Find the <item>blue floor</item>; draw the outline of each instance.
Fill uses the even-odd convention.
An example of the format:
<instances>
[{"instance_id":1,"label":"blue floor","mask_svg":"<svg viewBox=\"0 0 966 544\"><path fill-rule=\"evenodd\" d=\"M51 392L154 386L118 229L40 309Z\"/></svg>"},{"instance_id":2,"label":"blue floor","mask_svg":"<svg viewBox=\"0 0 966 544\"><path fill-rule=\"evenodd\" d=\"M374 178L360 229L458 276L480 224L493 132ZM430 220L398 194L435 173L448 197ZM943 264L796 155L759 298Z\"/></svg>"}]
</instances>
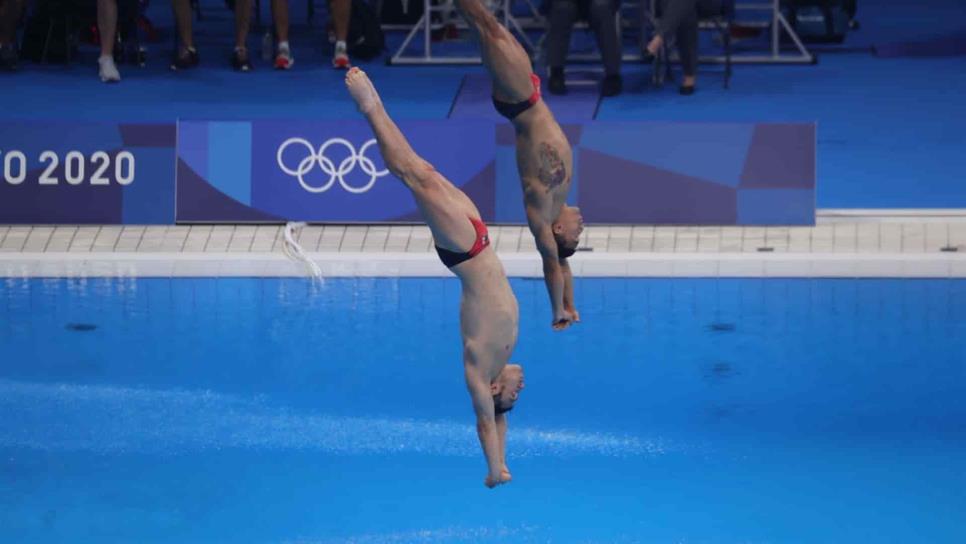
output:
<instances>
[{"instance_id":1,"label":"blue floor","mask_svg":"<svg viewBox=\"0 0 966 544\"><path fill-rule=\"evenodd\" d=\"M700 91L693 97L678 97L672 84L659 90L644 85L649 67L625 65L627 93L601 102L598 120L738 121L749 122L788 121L818 123L818 207L826 208L927 207L966 207L966 185L962 174L966 166L966 132L961 125L966 116L966 101L959 90L966 88L966 56L926 58L877 58L869 49L876 44L920 40L964 29L956 0L930 0L926 2L863 2L860 7L861 30L849 36L846 51L822 53L817 66L738 66L730 90L723 89L714 67L700 75ZM28 66L22 74L1 74L0 98L6 105L0 119L55 119L145 121L172 121L176 119L212 119L285 118L344 119L357 117L345 94L340 73L328 68L322 28L296 27L292 41L297 63L290 73L278 73L261 63L252 74L234 74L227 65L229 13L209 0L197 39L202 57L202 69L173 75L166 68L171 36L152 46L148 68L121 67L124 82L109 87L97 81L93 50L87 49L82 61L67 67ZM441 119L447 117L465 73L481 73L478 67L386 67L381 60L361 64L371 73L394 117L410 119ZM156 23L170 33L167 5L156 5L151 12ZM301 22L304 6L297 3L292 9L294 21ZM249 40L253 46L259 41L256 33Z\"/></svg>"},{"instance_id":2,"label":"blue floor","mask_svg":"<svg viewBox=\"0 0 966 544\"><path fill-rule=\"evenodd\" d=\"M966 541L966 365L966 282L955 280L579 280L576 292L584 323L561 334L549 330L542 282L514 280L521 310L520 340L514 358L526 367L528 385L511 416L507 458L515 481L492 492L482 486L485 466L472 428L472 413L463 383L457 325L459 287L456 279L332 280L315 289L306 280L123 280L11 280L0 284L0 534L2 542L343 543L553 542L558 543L958 543Z\"/></svg>"}]
</instances>

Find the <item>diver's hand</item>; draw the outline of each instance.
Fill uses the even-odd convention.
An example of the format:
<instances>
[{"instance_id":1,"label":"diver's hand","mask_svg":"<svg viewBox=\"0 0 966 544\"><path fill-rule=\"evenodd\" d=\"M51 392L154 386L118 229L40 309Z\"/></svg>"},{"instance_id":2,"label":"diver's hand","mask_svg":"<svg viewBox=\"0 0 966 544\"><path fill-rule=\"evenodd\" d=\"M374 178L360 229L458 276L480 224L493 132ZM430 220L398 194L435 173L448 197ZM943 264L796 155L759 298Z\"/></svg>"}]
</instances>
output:
<instances>
[{"instance_id":1,"label":"diver's hand","mask_svg":"<svg viewBox=\"0 0 966 544\"><path fill-rule=\"evenodd\" d=\"M552 324L552 328L557 331L565 329L570 326L575 319L574 314L566 310L562 310L555 312Z\"/></svg>"},{"instance_id":2,"label":"diver's hand","mask_svg":"<svg viewBox=\"0 0 966 544\"><path fill-rule=\"evenodd\" d=\"M506 467L505 463L501 471L501 479L502 477L505 482L508 482L512 480L512 476L507 466Z\"/></svg>"},{"instance_id":3,"label":"diver's hand","mask_svg":"<svg viewBox=\"0 0 966 544\"><path fill-rule=\"evenodd\" d=\"M495 476L491 474L486 477L484 483L490 489L494 488L499 485L505 484L510 482L512 478L508 471L502 470L499 475Z\"/></svg>"},{"instance_id":4,"label":"diver's hand","mask_svg":"<svg viewBox=\"0 0 966 544\"><path fill-rule=\"evenodd\" d=\"M574 324L575 323L579 323L580 321L580 316L579 312L573 307L571 306L567 308L567 310L572 316Z\"/></svg>"}]
</instances>

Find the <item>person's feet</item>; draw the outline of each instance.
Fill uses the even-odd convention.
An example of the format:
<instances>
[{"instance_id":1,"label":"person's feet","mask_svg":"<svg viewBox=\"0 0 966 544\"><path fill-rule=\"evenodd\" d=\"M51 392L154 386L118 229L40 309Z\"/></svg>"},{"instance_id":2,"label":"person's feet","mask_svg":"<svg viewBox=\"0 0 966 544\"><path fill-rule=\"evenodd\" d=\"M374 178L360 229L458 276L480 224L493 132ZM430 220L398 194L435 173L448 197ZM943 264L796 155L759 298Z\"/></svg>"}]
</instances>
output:
<instances>
[{"instance_id":1,"label":"person's feet","mask_svg":"<svg viewBox=\"0 0 966 544\"><path fill-rule=\"evenodd\" d=\"M347 47L345 41L336 41L335 50L332 62L334 68L339 69L347 69L351 67L347 51Z\"/></svg>"},{"instance_id":2,"label":"person's feet","mask_svg":"<svg viewBox=\"0 0 966 544\"><path fill-rule=\"evenodd\" d=\"M696 88L695 86L696 80L695 76L683 76L682 84L679 88L679 94L687 96L694 94Z\"/></svg>"},{"instance_id":3,"label":"person's feet","mask_svg":"<svg viewBox=\"0 0 966 544\"><path fill-rule=\"evenodd\" d=\"M133 46L126 47L122 56L123 57L119 62L125 62L142 67L146 67L147 51L144 46L136 45L131 45Z\"/></svg>"},{"instance_id":4,"label":"person's feet","mask_svg":"<svg viewBox=\"0 0 966 544\"><path fill-rule=\"evenodd\" d=\"M551 94L562 95L567 93L567 89L564 75L564 71L562 67L551 67L548 82L548 90Z\"/></svg>"},{"instance_id":5,"label":"person's feet","mask_svg":"<svg viewBox=\"0 0 966 544\"><path fill-rule=\"evenodd\" d=\"M103 55L98 58L99 70L99 77L102 82L109 83L119 82L121 78L112 55Z\"/></svg>"},{"instance_id":6,"label":"person's feet","mask_svg":"<svg viewBox=\"0 0 966 544\"><path fill-rule=\"evenodd\" d=\"M345 82L350 94L356 103L359 111L365 115L381 105L381 100L374 86L366 74L360 68L352 67L346 75Z\"/></svg>"},{"instance_id":7,"label":"person's feet","mask_svg":"<svg viewBox=\"0 0 966 544\"><path fill-rule=\"evenodd\" d=\"M174 56L170 65L170 70L184 70L196 67L200 63L198 52L192 47L180 47Z\"/></svg>"},{"instance_id":8,"label":"person's feet","mask_svg":"<svg viewBox=\"0 0 966 544\"><path fill-rule=\"evenodd\" d=\"M249 58L247 48L241 47L236 47L234 50L231 61L232 66L234 70L242 72L248 72L252 70L252 65Z\"/></svg>"},{"instance_id":9,"label":"person's feet","mask_svg":"<svg viewBox=\"0 0 966 544\"><path fill-rule=\"evenodd\" d=\"M19 59L16 48L12 45L0 45L0 70L13 72L19 70Z\"/></svg>"},{"instance_id":10,"label":"person's feet","mask_svg":"<svg viewBox=\"0 0 966 544\"><path fill-rule=\"evenodd\" d=\"M610 97L618 95L622 92L622 78L620 74L612 74L610 75L606 75L602 81L601 86L601 95L605 97Z\"/></svg>"},{"instance_id":11,"label":"person's feet","mask_svg":"<svg viewBox=\"0 0 966 544\"><path fill-rule=\"evenodd\" d=\"M289 46L280 44L277 50L274 63L275 69L284 70L290 69L294 63L294 59L291 54Z\"/></svg>"}]
</instances>

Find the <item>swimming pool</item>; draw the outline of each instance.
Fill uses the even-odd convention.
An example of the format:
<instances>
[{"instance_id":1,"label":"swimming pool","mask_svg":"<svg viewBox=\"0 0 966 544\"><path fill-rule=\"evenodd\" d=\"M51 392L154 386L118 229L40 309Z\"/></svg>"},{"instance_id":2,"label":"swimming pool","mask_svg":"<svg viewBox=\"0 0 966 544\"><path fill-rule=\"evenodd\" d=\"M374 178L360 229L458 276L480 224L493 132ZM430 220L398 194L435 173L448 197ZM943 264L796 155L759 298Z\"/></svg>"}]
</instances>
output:
<instances>
[{"instance_id":1,"label":"swimming pool","mask_svg":"<svg viewBox=\"0 0 966 544\"><path fill-rule=\"evenodd\" d=\"M4 542L257 542L261 543L534 542L762 543L769 542L963 542L966 529L966 280L788 280L580 279L576 294L584 323L560 334L550 330L544 285L536 280L512 280L521 308L520 340L514 359L526 367L528 387L511 416L507 451L514 482L493 491L482 487L485 466L472 429L473 417L462 376L457 318L459 286L455 279L330 279L321 285L295 279L100 279L88 280L0 279L0 539Z\"/></svg>"}]
</instances>

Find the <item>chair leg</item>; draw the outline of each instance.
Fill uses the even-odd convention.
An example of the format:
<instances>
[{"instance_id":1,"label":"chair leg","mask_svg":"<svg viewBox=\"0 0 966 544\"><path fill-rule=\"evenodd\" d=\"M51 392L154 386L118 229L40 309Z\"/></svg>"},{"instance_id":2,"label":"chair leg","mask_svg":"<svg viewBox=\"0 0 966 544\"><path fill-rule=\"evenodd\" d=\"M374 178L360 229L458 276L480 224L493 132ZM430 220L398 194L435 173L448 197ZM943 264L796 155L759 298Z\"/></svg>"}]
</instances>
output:
<instances>
[{"instance_id":1,"label":"chair leg","mask_svg":"<svg viewBox=\"0 0 966 544\"><path fill-rule=\"evenodd\" d=\"M667 63L666 46L662 45L658 52L654 55L654 59L652 62L652 84L656 87L660 87L664 85L666 74L668 68Z\"/></svg>"},{"instance_id":2,"label":"chair leg","mask_svg":"<svg viewBox=\"0 0 966 544\"><path fill-rule=\"evenodd\" d=\"M723 78L723 85L725 89L729 88L732 71L731 41L730 34L730 22L723 20L716 16L712 21L722 40L722 46L725 58L725 64Z\"/></svg>"},{"instance_id":3,"label":"chair leg","mask_svg":"<svg viewBox=\"0 0 966 544\"><path fill-rule=\"evenodd\" d=\"M71 37L72 21L70 15L64 17L64 28L65 50L65 56L66 64L70 64L71 60Z\"/></svg>"},{"instance_id":4,"label":"chair leg","mask_svg":"<svg viewBox=\"0 0 966 544\"><path fill-rule=\"evenodd\" d=\"M662 78L662 82L667 81L674 82L672 69L670 61L670 52L666 42L662 46L661 50L662 62L663 60L664 75Z\"/></svg>"},{"instance_id":5,"label":"chair leg","mask_svg":"<svg viewBox=\"0 0 966 544\"><path fill-rule=\"evenodd\" d=\"M44 42L41 58L41 64L47 64L48 60L48 54L51 40L54 28L54 23L53 19L48 19L48 28Z\"/></svg>"}]
</instances>

